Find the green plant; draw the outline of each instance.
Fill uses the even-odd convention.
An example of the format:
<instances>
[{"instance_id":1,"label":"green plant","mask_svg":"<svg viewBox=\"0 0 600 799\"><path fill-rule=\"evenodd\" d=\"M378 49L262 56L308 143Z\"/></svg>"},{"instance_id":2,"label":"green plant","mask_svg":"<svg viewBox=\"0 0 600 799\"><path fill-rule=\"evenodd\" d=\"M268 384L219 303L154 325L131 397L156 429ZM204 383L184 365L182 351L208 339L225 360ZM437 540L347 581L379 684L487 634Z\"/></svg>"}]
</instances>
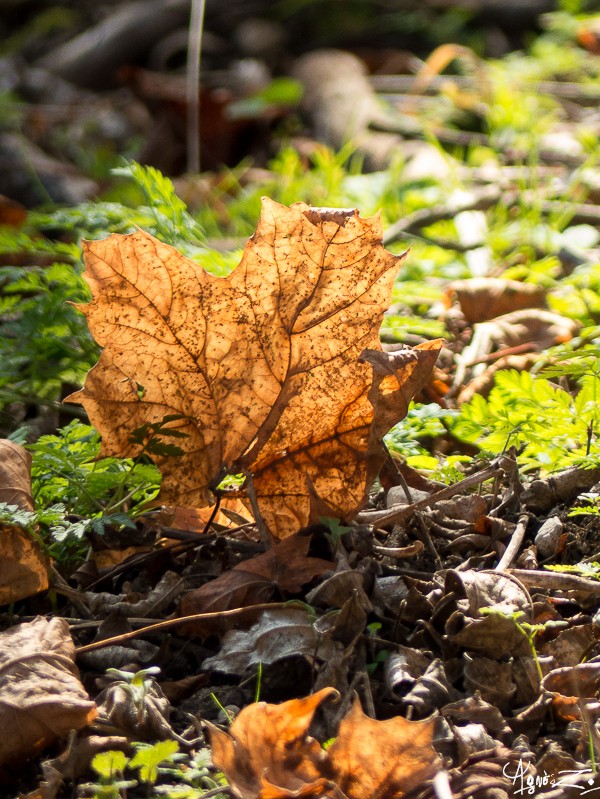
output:
<instances>
[{"instance_id":1,"label":"green plant","mask_svg":"<svg viewBox=\"0 0 600 799\"><path fill-rule=\"evenodd\" d=\"M100 438L93 428L78 421L74 421L53 435L42 436L37 442L29 446L33 457L32 470L32 488L36 506L43 508L57 502L65 503L67 512L90 517L100 514L106 515L127 509L130 516L140 512L157 493L160 481L160 472L152 464L134 461L130 459L104 458L98 459L100 448Z\"/></svg>"},{"instance_id":2,"label":"green plant","mask_svg":"<svg viewBox=\"0 0 600 799\"><path fill-rule=\"evenodd\" d=\"M591 492L584 492L578 495L578 500L586 504L582 504L576 505L570 509L568 516L572 517L579 516L596 516L600 515L600 497L597 493Z\"/></svg>"},{"instance_id":3,"label":"green plant","mask_svg":"<svg viewBox=\"0 0 600 799\"><path fill-rule=\"evenodd\" d=\"M429 451L425 445L429 441L438 438L446 433L443 421L457 416L459 412L441 408L435 404L429 404L411 403L407 415L402 421L395 425L385 437L385 443L390 450L406 457L428 455Z\"/></svg>"},{"instance_id":4,"label":"green plant","mask_svg":"<svg viewBox=\"0 0 600 799\"><path fill-rule=\"evenodd\" d=\"M91 767L98 777L98 782L85 784L80 787L87 795L91 795L96 799L122 799L127 789L138 785L136 780L125 780L123 774L129 758L121 751L108 751L99 753L92 760Z\"/></svg>"},{"instance_id":5,"label":"green plant","mask_svg":"<svg viewBox=\"0 0 600 799\"><path fill-rule=\"evenodd\" d=\"M204 241L204 231L187 211L186 205L176 193L172 181L155 168L141 165L133 161L113 170L113 175L132 180L142 197L142 202L138 207L138 212L150 217L151 223L147 229L162 240L174 246L202 246Z\"/></svg>"},{"instance_id":6,"label":"green plant","mask_svg":"<svg viewBox=\"0 0 600 799\"><path fill-rule=\"evenodd\" d=\"M540 681L543 679L544 675L535 644L535 639L538 634L549 629L563 629L569 626L568 622L560 620L549 620L543 623L532 624L523 620L524 615L524 611L505 612L501 611L496 608L488 608L484 607L479 610L483 616L495 615L499 615L513 620L516 627L526 640L531 651Z\"/></svg>"},{"instance_id":7,"label":"green plant","mask_svg":"<svg viewBox=\"0 0 600 799\"><path fill-rule=\"evenodd\" d=\"M581 380L581 388L575 396L543 377L537 377L529 373L509 370L497 372L494 386L487 398L477 395L462 407L459 416L448 421L451 432L459 439L476 445L495 455L513 444L519 448L519 462L525 470L540 469L550 471L569 466L587 459L592 466L593 459L599 455L597 442L588 440L590 427L597 423L600 411L596 399L600 390L600 378L594 374L585 374Z\"/></svg>"},{"instance_id":8,"label":"green plant","mask_svg":"<svg viewBox=\"0 0 600 799\"><path fill-rule=\"evenodd\" d=\"M79 264L80 253L77 245L58 242L53 243L28 233L0 227L0 260L18 257L23 265L0 266L0 324L2 328L0 339L0 410L0 420L11 413L9 405L16 403L56 406L62 383L79 383L97 354L97 347L90 337L84 318L69 303L88 300L88 290L80 275Z\"/></svg>"},{"instance_id":9,"label":"green plant","mask_svg":"<svg viewBox=\"0 0 600 799\"><path fill-rule=\"evenodd\" d=\"M60 563L75 562L84 555L89 531L102 535L107 527L135 527L135 518L148 510L149 504L158 492L161 478L159 470L153 465L140 460L109 458L99 459L100 438L93 428L78 421L74 421L53 435L43 436L29 447L32 454L32 490L36 511L25 520L22 512L7 513L7 519L32 529L39 527L39 534L51 556Z\"/></svg>"},{"instance_id":10,"label":"green plant","mask_svg":"<svg viewBox=\"0 0 600 799\"><path fill-rule=\"evenodd\" d=\"M136 752L134 756L129 762L128 766L131 770L137 768L139 773L139 777L142 782L153 784L157 781L159 774L159 766L165 763L170 764L177 761L175 756L179 750L179 745L176 741L168 739L154 744L139 744Z\"/></svg>"},{"instance_id":11,"label":"green plant","mask_svg":"<svg viewBox=\"0 0 600 799\"><path fill-rule=\"evenodd\" d=\"M210 765L210 753L207 748L188 755L179 751L179 745L175 740L168 739L151 744L138 742L133 744L134 754L130 758L122 752L112 750L95 755L90 766L97 776L97 782L89 782L79 786L79 795L91 796L95 799L127 799L130 788L137 797L140 788L145 789L148 796L163 796L169 799L202 799L204 795L222 799L226 799L226 794L218 790L226 784L223 775L215 771Z\"/></svg>"}]
</instances>

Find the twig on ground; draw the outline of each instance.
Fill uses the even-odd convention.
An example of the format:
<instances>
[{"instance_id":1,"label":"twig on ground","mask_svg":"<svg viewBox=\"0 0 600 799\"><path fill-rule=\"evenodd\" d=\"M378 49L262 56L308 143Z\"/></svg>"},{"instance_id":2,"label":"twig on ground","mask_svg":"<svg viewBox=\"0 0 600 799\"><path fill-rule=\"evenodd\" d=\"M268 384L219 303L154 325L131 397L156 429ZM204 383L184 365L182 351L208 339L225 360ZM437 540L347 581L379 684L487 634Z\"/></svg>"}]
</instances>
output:
<instances>
[{"instance_id":1,"label":"twig on ground","mask_svg":"<svg viewBox=\"0 0 600 799\"><path fill-rule=\"evenodd\" d=\"M219 786L206 792L201 795L201 799L207 799L210 797L218 796L220 794L225 794L232 797L231 788L228 786Z\"/></svg>"},{"instance_id":2,"label":"twig on ground","mask_svg":"<svg viewBox=\"0 0 600 799\"><path fill-rule=\"evenodd\" d=\"M467 200L461 203L450 203L417 210L390 226L384 233L383 242L386 246L402 238L408 233L418 232L423 228L440 221L453 218L459 213L470 210L486 210L499 202L502 193L497 185L490 185L484 187L475 193Z\"/></svg>"},{"instance_id":3,"label":"twig on ground","mask_svg":"<svg viewBox=\"0 0 600 799\"><path fill-rule=\"evenodd\" d=\"M522 514L520 517L506 549L495 569L497 571L505 571L511 564L515 558L522 544L529 519L529 514Z\"/></svg>"},{"instance_id":4,"label":"twig on ground","mask_svg":"<svg viewBox=\"0 0 600 799\"><path fill-rule=\"evenodd\" d=\"M286 602L266 603L201 614L194 614L167 620L116 636L95 642L76 648L76 654L78 655L109 646L120 644L125 641L139 637L140 635L172 628L194 621L202 621L239 615L246 612L288 608L295 605L294 601ZM305 607L304 603L298 603L300 607Z\"/></svg>"},{"instance_id":5,"label":"twig on ground","mask_svg":"<svg viewBox=\"0 0 600 799\"><path fill-rule=\"evenodd\" d=\"M394 559L401 559L415 556L424 550L424 545L422 541L418 540L409 545L404 547L387 547L376 545L373 546L373 551L380 555Z\"/></svg>"},{"instance_id":6,"label":"twig on ground","mask_svg":"<svg viewBox=\"0 0 600 799\"><path fill-rule=\"evenodd\" d=\"M475 474L467 477L457 483L442 489L431 495L410 505L399 505L383 511L364 511L358 515L357 521L361 523L381 525L389 523L399 523L407 521L411 516L420 511L452 497L459 493L464 489L472 487L495 477L504 470L497 462Z\"/></svg>"},{"instance_id":7,"label":"twig on ground","mask_svg":"<svg viewBox=\"0 0 600 799\"><path fill-rule=\"evenodd\" d=\"M507 573L512 575L518 579L528 588L537 588L547 591L574 591L592 596L600 596L600 580L589 579L568 573L560 572L535 570L509 569Z\"/></svg>"}]
</instances>

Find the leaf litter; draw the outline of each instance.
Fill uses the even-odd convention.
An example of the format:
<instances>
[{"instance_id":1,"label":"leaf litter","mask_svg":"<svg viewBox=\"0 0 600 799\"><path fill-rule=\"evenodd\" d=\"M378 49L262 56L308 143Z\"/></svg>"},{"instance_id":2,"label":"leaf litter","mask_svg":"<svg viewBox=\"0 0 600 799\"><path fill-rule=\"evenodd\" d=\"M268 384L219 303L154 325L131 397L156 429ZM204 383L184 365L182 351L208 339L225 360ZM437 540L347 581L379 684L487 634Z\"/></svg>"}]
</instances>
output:
<instances>
[{"instance_id":1,"label":"leaf litter","mask_svg":"<svg viewBox=\"0 0 600 799\"><path fill-rule=\"evenodd\" d=\"M398 353L383 352L376 336L399 260L382 250L379 221L298 206L287 210L267 200L260 225L231 279L212 279L172 249L141 232L88 245L87 270L95 298L85 312L104 353L75 400L83 403L103 436L103 454L135 456L148 443L139 433L156 424L180 434L171 449L148 450L164 473L163 499L173 507L209 503L225 471L246 473L248 491L234 494L261 515L274 539L266 552L248 512L237 528L217 523L178 531L149 516L139 523L154 531L155 545L130 556L116 566L74 575L77 588L55 585L82 615L70 632L82 644L75 650L100 703L100 715L75 678L80 713L69 728L85 727L60 756L52 742L67 731L60 726L30 742L25 758L47 749L44 773L54 775L44 799L65 794L81 752L110 750L135 737L177 738L190 750L211 743L214 763L228 777L230 794L245 799L300 796L339 799L454 796L509 797L524 785L553 798L565 795L565 773L575 791L600 789L586 762L597 741L600 579L539 569L532 522L538 512L564 518L564 506L599 477L576 468L522 488L512 451L453 486L443 487L391 462L380 443L383 434L406 413L409 399L428 387L441 342ZM32 672L33 689L55 698L60 719L72 705L71 697ZM130 674L104 684L105 652ZM369 499L369 489L382 464L382 493ZM542 317L534 307L526 317L532 337ZM481 358L507 342L489 335ZM36 645L43 652L45 633L34 622ZM406 543L423 541L406 562ZM65 671L76 676L71 654ZM565 546L560 534L551 546Z\"/></svg>"}]
</instances>

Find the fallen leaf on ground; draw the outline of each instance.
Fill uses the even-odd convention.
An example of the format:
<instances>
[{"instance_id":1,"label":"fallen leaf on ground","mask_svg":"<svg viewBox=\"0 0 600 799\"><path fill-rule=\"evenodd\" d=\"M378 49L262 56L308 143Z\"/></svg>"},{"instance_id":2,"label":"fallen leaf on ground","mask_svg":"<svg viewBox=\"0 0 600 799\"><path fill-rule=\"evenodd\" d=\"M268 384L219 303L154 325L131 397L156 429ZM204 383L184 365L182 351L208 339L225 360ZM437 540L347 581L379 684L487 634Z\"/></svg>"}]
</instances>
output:
<instances>
[{"instance_id":1,"label":"fallen leaf on ground","mask_svg":"<svg viewBox=\"0 0 600 799\"><path fill-rule=\"evenodd\" d=\"M385 457L380 435L406 415L409 401L428 379L442 343L432 342L404 352L401 358L387 357L381 350L378 332L401 259L384 250L380 217L363 219L354 211L310 208L302 203L288 208L265 198L257 230L246 246L240 265L226 278L214 277L169 246L141 231L85 244L86 277L95 298L83 309L94 337L104 350L98 363L88 374L84 388L67 399L83 404L103 440L101 455L138 456L147 442L131 439L135 430L175 416L165 424L166 431L185 435L174 440L183 452L177 458L158 453L153 457L163 473L161 500L167 504L193 506L211 504L211 491L226 473L251 473L260 510L272 534L282 539L308 523L313 508L328 509L328 516L351 518L362 505Z\"/></svg>"},{"instance_id":2,"label":"fallen leaf on ground","mask_svg":"<svg viewBox=\"0 0 600 799\"><path fill-rule=\"evenodd\" d=\"M74 662L75 650L66 621L58 618L50 619L38 618L31 622L20 624L0 634L0 728L7 732L0 739L0 772L13 769L15 763L27 760L73 729L80 729L90 723L97 715L96 704L90 700L79 679L79 674Z\"/></svg>"},{"instance_id":3,"label":"fallen leaf on ground","mask_svg":"<svg viewBox=\"0 0 600 799\"><path fill-rule=\"evenodd\" d=\"M218 577L191 591L183 597L180 606L180 616L188 616L223 611L232 608L247 607L264 603L271 601L275 590L275 586L272 580L242 569L235 568L224 572ZM213 628L210 623L200 620L186 624L184 630L191 635L207 636Z\"/></svg>"},{"instance_id":4,"label":"fallen leaf on ground","mask_svg":"<svg viewBox=\"0 0 600 799\"><path fill-rule=\"evenodd\" d=\"M430 720L417 722L398 717L384 721L377 721L364 715L357 700L341 723L334 744L326 750L308 733L315 711L324 700L338 694L333 688L324 688L310 697L291 700L275 706L262 702L247 706L238 716L227 733L213 726L209 726L213 761L226 775L234 795L239 799L283 799L287 797L345 797L352 799L398 799L435 773L441 764L432 744L434 722Z\"/></svg>"},{"instance_id":5,"label":"fallen leaf on ground","mask_svg":"<svg viewBox=\"0 0 600 799\"><path fill-rule=\"evenodd\" d=\"M201 508L173 507L163 507L156 518L162 525L179 530L201 533L205 532L209 522L218 524L227 528L250 522L251 516L241 500L233 498L222 498L217 513L214 513L214 506L208 506ZM168 531L164 534L168 537Z\"/></svg>"},{"instance_id":6,"label":"fallen leaf on ground","mask_svg":"<svg viewBox=\"0 0 600 799\"><path fill-rule=\"evenodd\" d=\"M31 533L24 526L7 522L0 522L0 561L2 565L0 572L0 605L8 604L33 595L48 588L49 563L40 546ZM8 440L0 440L0 502L13 506L15 510L33 511L34 507L31 489L31 456L28 451Z\"/></svg>"},{"instance_id":7,"label":"fallen leaf on ground","mask_svg":"<svg viewBox=\"0 0 600 799\"><path fill-rule=\"evenodd\" d=\"M231 630L224 635L220 653L203 661L203 670L211 669L229 674L243 675L248 667L259 664L268 665L290 656L303 656L311 661L329 661L341 654L341 645L322 635L316 629L312 619L304 608L289 607L264 611L257 622L247 630Z\"/></svg>"},{"instance_id":8,"label":"fallen leaf on ground","mask_svg":"<svg viewBox=\"0 0 600 799\"><path fill-rule=\"evenodd\" d=\"M311 540L311 536L296 534L278 543L266 552L254 558L243 561L230 570L200 587L187 593L183 598L181 604L181 616L211 612L260 603L268 601L277 588L289 593L298 593L306 583L336 567L333 562L307 555ZM187 628L201 634L203 628L193 621Z\"/></svg>"},{"instance_id":9,"label":"fallen leaf on ground","mask_svg":"<svg viewBox=\"0 0 600 799\"><path fill-rule=\"evenodd\" d=\"M0 521L0 561L2 565L0 571L0 605L6 605L28 597L47 589L49 585L48 577L50 565L40 546L28 530L18 525Z\"/></svg>"},{"instance_id":10,"label":"fallen leaf on ground","mask_svg":"<svg viewBox=\"0 0 600 799\"><path fill-rule=\"evenodd\" d=\"M513 311L529 308L543 307L545 299L545 289L537 285L499 278L479 277L452 282L448 289L449 297L456 296L462 311L468 322L475 323L490 320Z\"/></svg>"},{"instance_id":11,"label":"fallen leaf on ground","mask_svg":"<svg viewBox=\"0 0 600 799\"><path fill-rule=\"evenodd\" d=\"M412 721L400 716L382 721L369 718L362 711L359 703L356 699L351 710L342 721L335 741L328 751L335 782L349 799L396 799L432 776L441 765L432 745L434 726L434 720Z\"/></svg>"},{"instance_id":12,"label":"fallen leaf on ground","mask_svg":"<svg viewBox=\"0 0 600 799\"><path fill-rule=\"evenodd\" d=\"M513 311L475 325L471 341L457 359L457 367L453 382L453 391L459 394L459 403L466 401L489 382L490 376L484 377L485 372L493 374L499 367L491 361L507 358L518 354L537 353L557 344L569 341L581 327L579 322L554 312L538 308L527 308ZM511 364L506 360L502 365L506 368ZM526 357L522 364L527 368L528 362ZM517 362L512 362L513 366L517 367ZM470 385L475 381L475 386Z\"/></svg>"},{"instance_id":13,"label":"fallen leaf on ground","mask_svg":"<svg viewBox=\"0 0 600 799\"><path fill-rule=\"evenodd\" d=\"M22 447L9 440L3 439L0 442L0 503L14 505L23 510L31 512L34 508L30 475L32 455Z\"/></svg>"},{"instance_id":14,"label":"fallen leaf on ground","mask_svg":"<svg viewBox=\"0 0 600 799\"><path fill-rule=\"evenodd\" d=\"M561 719L572 720L582 717L582 713L589 716L589 710L581 710L588 707L590 700L595 700L593 710L596 721L599 714L599 709L597 699L600 686L600 662L590 662L554 669L544 676L542 683L542 687L545 693L551 696L554 710Z\"/></svg>"}]
</instances>

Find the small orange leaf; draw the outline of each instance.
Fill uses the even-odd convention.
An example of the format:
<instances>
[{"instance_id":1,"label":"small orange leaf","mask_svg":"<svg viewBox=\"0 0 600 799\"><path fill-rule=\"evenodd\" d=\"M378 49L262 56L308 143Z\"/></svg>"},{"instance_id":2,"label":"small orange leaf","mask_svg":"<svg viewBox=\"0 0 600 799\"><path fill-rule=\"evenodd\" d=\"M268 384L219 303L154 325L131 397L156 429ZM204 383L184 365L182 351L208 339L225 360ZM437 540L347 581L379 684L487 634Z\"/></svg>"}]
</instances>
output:
<instances>
[{"instance_id":1,"label":"small orange leaf","mask_svg":"<svg viewBox=\"0 0 600 799\"><path fill-rule=\"evenodd\" d=\"M261 786L265 783L294 791L321 779L321 765L327 758L326 753L315 739L308 737L307 733L316 709L326 699L338 694L334 688L325 688L310 697L291 700L278 705L261 702L250 705L243 709L234 721L228 733L222 731L213 725L209 725L213 761L225 774L236 796L246 799L254 799L261 795ZM281 795L271 791L266 795L271 796Z\"/></svg>"},{"instance_id":2,"label":"small orange leaf","mask_svg":"<svg viewBox=\"0 0 600 799\"><path fill-rule=\"evenodd\" d=\"M234 795L240 799L285 799L289 797L367 799L401 799L407 792L435 774L441 762L432 745L434 720L412 721L399 717L383 721L372 720L364 715L357 700L349 713L341 722L336 740L327 751L307 734L316 708L325 700L337 694L334 688L326 688L309 697L272 705L262 702L246 707L234 721L228 734L211 725L209 729L214 764L226 775Z\"/></svg>"},{"instance_id":3,"label":"small orange leaf","mask_svg":"<svg viewBox=\"0 0 600 799\"><path fill-rule=\"evenodd\" d=\"M362 219L355 210L312 209L302 203L288 208L265 198L257 230L246 246L240 265L226 278L214 277L169 246L141 231L85 244L86 274L94 299L83 309L94 337L105 348L98 363L88 374L84 388L67 399L83 404L102 437L102 455L137 456L142 448L130 438L137 428L176 416L167 426L188 437L176 439L183 452L179 457L155 456L163 475L161 500L169 505L202 506L211 503L211 491L226 472L252 474L261 515L276 538L288 537L327 505L331 517L350 518L361 508L385 455L380 436L405 415L409 400L428 379L441 343L410 350L398 371L388 365L386 377L373 381L373 366L361 359L362 352L381 351L378 332L401 259L383 249L380 217Z\"/></svg>"},{"instance_id":4,"label":"small orange leaf","mask_svg":"<svg viewBox=\"0 0 600 799\"><path fill-rule=\"evenodd\" d=\"M335 775L335 782L349 799L395 799L402 796L421 782L430 777L438 770L440 762L432 746L433 734L433 720L411 721L399 716L388 720L380 721L369 718L362 711L359 703L356 699L351 710L341 722L337 738L328 752Z\"/></svg>"}]
</instances>

